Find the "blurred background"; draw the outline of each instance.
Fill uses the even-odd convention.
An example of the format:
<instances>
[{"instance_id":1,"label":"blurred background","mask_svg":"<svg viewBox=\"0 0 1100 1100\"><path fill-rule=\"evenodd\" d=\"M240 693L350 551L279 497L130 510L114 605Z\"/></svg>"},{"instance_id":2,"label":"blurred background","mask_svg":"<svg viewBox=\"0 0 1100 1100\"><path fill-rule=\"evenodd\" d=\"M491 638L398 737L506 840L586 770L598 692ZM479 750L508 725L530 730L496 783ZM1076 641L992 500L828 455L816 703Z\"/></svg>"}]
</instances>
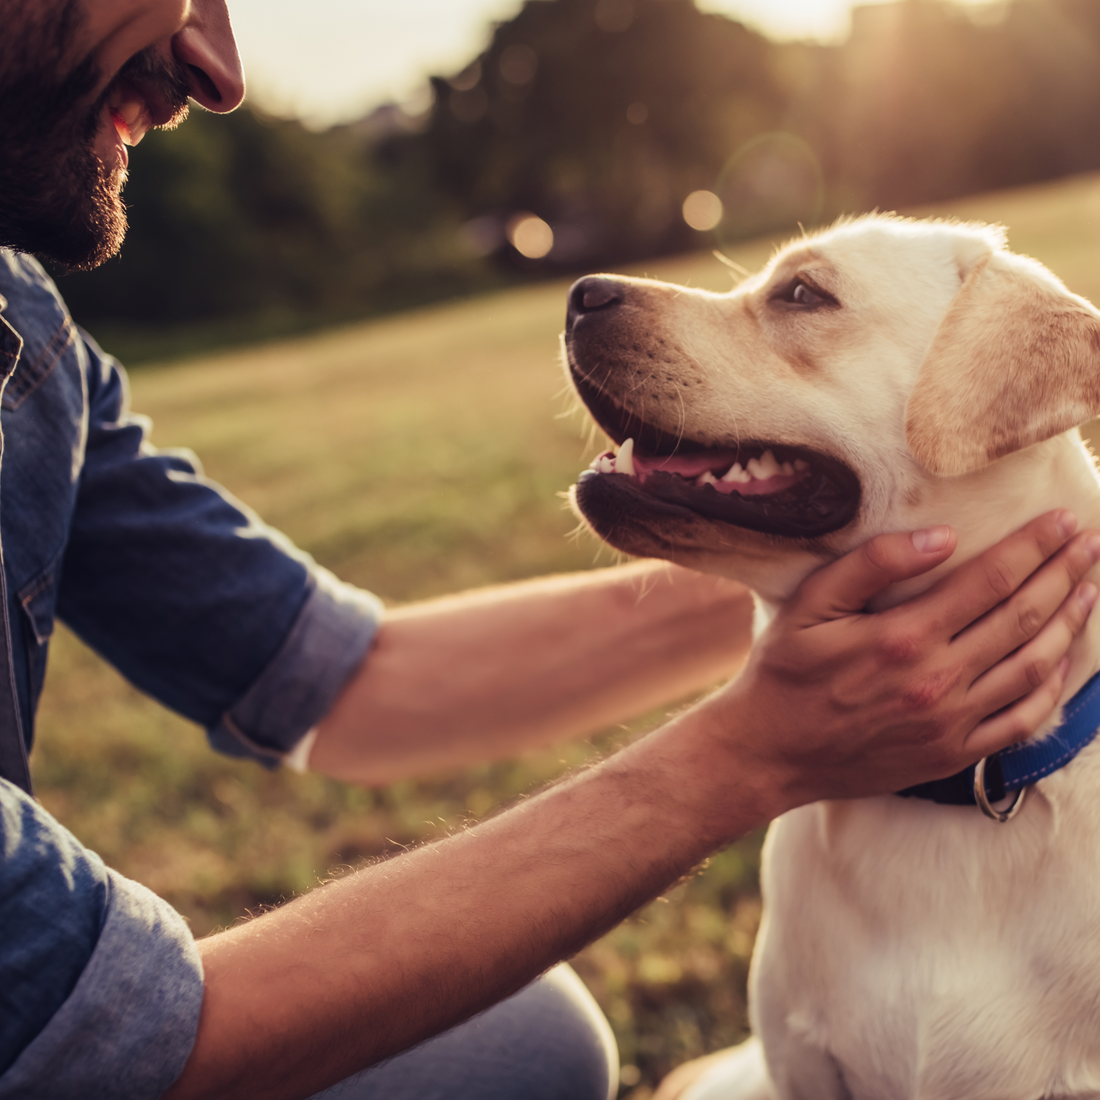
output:
<instances>
[{"instance_id":1,"label":"blurred background","mask_svg":"<svg viewBox=\"0 0 1100 1100\"><path fill-rule=\"evenodd\" d=\"M179 133L151 133L135 153L127 195L133 227L121 257L93 274L67 277L62 285L75 313L134 362L194 347L307 328L549 274L601 268L828 220L843 212L918 204L1100 168L1100 6L1093 0L1014 0L961 4L916 0L855 6L836 0L707 0L408 0L400 5L319 0L308 10L281 0L241 0L232 7L254 93L246 108L225 119L197 111Z\"/></svg>"},{"instance_id":2,"label":"blurred background","mask_svg":"<svg viewBox=\"0 0 1100 1100\"><path fill-rule=\"evenodd\" d=\"M713 249L754 270L780 239L844 213L883 209L1004 222L1013 248L1044 260L1075 291L1100 302L1100 0L1027 0L958 4L911 0L854 7L837 0L327 0L276 0L230 0L252 89L245 108L226 118L197 111L176 133L151 133L134 152L126 194L133 226L121 256L94 273L59 277L75 318L132 367L134 407L154 418L157 444L195 447L209 472L327 567L395 603L485 584L614 561L576 527L560 496L601 445L571 406L557 354L567 287L576 274L608 267L723 291L732 281ZM60 626L54 637L32 764L41 801L111 864L176 904L200 935L306 890L332 874L460 827L653 725L661 714L517 761L367 791L215 757L199 730L140 695ZM760 837L750 837L579 956L575 964L608 1013L623 1053L622 1095L641 1100L676 1063L745 1035L744 982L759 915L756 875Z\"/></svg>"}]
</instances>

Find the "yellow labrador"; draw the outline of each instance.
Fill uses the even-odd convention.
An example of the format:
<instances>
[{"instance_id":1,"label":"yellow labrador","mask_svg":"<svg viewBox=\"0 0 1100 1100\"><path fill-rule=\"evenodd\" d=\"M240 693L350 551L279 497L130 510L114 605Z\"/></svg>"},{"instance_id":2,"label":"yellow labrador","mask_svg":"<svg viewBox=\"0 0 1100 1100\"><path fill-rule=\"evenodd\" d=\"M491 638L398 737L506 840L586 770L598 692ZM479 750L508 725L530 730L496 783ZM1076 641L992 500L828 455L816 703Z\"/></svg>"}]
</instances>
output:
<instances>
[{"instance_id":1,"label":"yellow labrador","mask_svg":"<svg viewBox=\"0 0 1100 1100\"><path fill-rule=\"evenodd\" d=\"M611 275L583 278L571 291L565 346L570 379L594 418L619 447L598 457L573 490L574 507L598 536L621 550L738 578L757 591L761 618L768 618L808 573L876 534L950 523L959 533L959 550L945 568L954 568L1050 507L1069 506L1086 525L1100 525L1100 483L1076 427L1100 411L1100 314L1037 262L1008 252L1000 229L876 216L846 222L782 249L764 271L725 295ZM808 806L782 816L768 832L762 878L766 911L752 966L750 997L755 1038L670 1087L685 1100L954 1098L1004 1100L1100 1095L1100 751L1094 742L1061 769L998 803L996 784L972 786L984 808L896 796ZM1064 703L1100 670L1100 616L1074 642ZM888 606L934 583L939 570L886 591L878 604ZM1011 806L1019 811L1007 825L990 820ZM1036 738L1032 752L1061 720L1060 714Z\"/></svg>"}]
</instances>

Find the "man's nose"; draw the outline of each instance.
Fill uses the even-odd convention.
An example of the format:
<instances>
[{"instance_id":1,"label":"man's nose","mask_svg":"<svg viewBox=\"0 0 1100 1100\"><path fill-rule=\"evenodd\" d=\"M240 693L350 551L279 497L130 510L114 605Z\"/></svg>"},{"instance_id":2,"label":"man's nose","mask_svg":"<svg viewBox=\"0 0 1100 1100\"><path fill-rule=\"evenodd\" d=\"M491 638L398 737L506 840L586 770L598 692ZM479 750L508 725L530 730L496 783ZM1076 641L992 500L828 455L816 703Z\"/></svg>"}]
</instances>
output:
<instances>
[{"instance_id":1,"label":"man's nose","mask_svg":"<svg viewBox=\"0 0 1100 1100\"><path fill-rule=\"evenodd\" d=\"M245 95L245 79L232 28L226 0L192 0L190 16L187 23L172 39L173 54L190 72L191 96L204 107L213 112L227 113L239 106Z\"/></svg>"}]
</instances>

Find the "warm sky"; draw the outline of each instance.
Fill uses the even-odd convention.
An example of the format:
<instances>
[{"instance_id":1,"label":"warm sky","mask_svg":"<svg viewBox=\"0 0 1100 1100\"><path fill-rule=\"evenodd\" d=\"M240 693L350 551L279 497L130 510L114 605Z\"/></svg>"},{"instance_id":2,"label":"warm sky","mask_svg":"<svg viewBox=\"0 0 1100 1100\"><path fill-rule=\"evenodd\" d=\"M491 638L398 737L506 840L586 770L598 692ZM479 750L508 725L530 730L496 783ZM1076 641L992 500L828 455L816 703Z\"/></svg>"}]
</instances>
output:
<instances>
[{"instance_id":1,"label":"warm sky","mask_svg":"<svg viewBox=\"0 0 1100 1100\"><path fill-rule=\"evenodd\" d=\"M449 74L460 68L486 45L490 21L510 18L519 8L522 0L311 0L307 6L300 0L229 0L252 95L276 111L303 115L321 123L356 117L386 99L409 99L430 72ZM845 35L852 0L696 0L701 8L726 13L776 37L836 40Z\"/></svg>"}]
</instances>

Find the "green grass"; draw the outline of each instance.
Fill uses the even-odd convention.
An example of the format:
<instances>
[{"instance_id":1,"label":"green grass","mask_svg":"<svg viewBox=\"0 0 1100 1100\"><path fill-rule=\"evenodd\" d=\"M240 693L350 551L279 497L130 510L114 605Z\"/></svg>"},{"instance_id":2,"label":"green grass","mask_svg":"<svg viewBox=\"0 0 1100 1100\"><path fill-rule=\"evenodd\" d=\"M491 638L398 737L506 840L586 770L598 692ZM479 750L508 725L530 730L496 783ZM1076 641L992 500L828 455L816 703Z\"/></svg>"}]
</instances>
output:
<instances>
[{"instance_id":1,"label":"green grass","mask_svg":"<svg viewBox=\"0 0 1100 1100\"><path fill-rule=\"evenodd\" d=\"M613 560L589 539L572 537L575 524L560 498L597 445L565 395L556 342L563 323L566 282L530 287L136 373L133 405L154 418L159 445L194 447L210 473L339 575L397 601ZM152 887L184 912L199 935L309 888L334 870L435 835L501 805L623 739L623 730L507 763L366 792L321 779L272 773L210 754L200 731L139 695L62 629L55 639L32 765L42 802L112 865ZM751 838L714 859L708 869L584 952L575 963L608 1012L628 1064L638 1068L637 1100L676 1062L738 1039L744 1032L744 982L759 911L755 885L759 838ZM1100 177L1081 177L1027 190L968 199L932 212L1008 223L1012 247L1043 259L1077 291L1100 302ZM646 274L714 289L729 288L730 272L705 254L651 264ZM740 249L734 258L753 269L767 259L772 244L760 241Z\"/></svg>"}]
</instances>

